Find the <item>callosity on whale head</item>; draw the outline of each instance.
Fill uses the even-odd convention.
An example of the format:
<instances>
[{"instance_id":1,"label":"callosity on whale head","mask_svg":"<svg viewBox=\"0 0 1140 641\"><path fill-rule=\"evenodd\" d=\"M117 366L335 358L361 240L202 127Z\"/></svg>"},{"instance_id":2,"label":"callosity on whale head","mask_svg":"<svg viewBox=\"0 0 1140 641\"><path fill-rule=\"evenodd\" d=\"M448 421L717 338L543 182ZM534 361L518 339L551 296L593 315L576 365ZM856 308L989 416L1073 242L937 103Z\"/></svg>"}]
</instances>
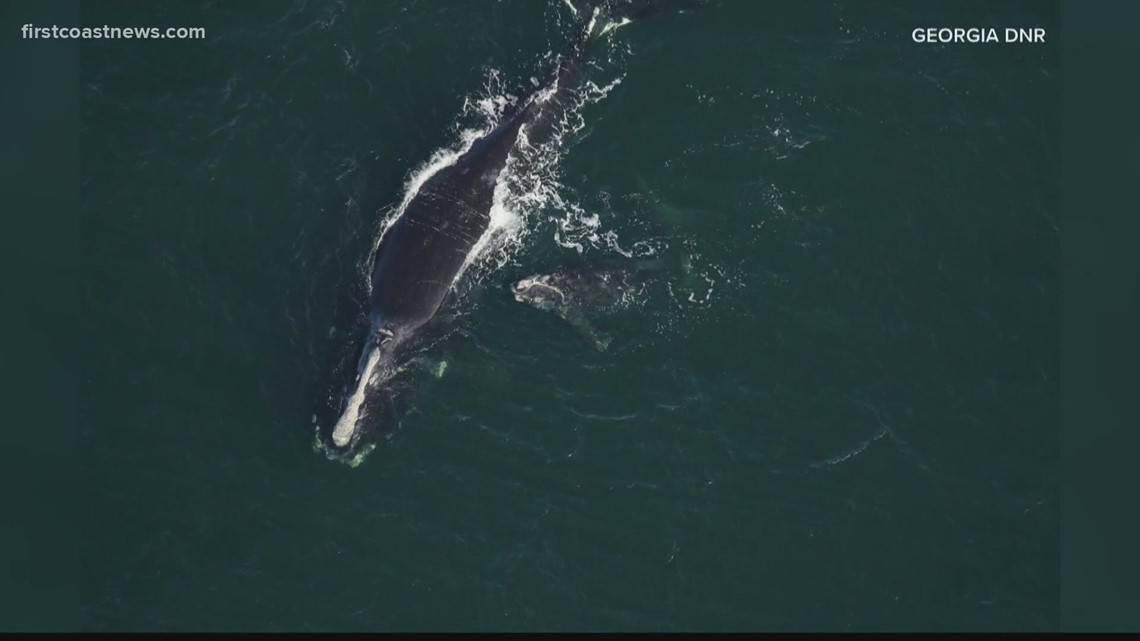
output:
<instances>
[{"instance_id":1,"label":"callosity on whale head","mask_svg":"<svg viewBox=\"0 0 1140 641\"><path fill-rule=\"evenodd\" d=\"M340 451L350 451L364 444L365 438L384 428L380 417L388 399L387 384L397 369L397 352L403 337L401 333L385 326L369 332L355 370L355 376L346 389L337 419L326 434L328 445Z\"/></svg>"},{"instance_id":2,"label":"callosity on whale head","mask_svg":"<svg viewBox=\"0 0 1140 641\"><path fill-rule=\"evenodd\" d=\"M519 302L526 303L541 309L549 310L566 303L566 294L559 288L555 278L548 275L543 275L523 279L515 283L512 288L515 299Z\"/></svg>"}]
</instances>

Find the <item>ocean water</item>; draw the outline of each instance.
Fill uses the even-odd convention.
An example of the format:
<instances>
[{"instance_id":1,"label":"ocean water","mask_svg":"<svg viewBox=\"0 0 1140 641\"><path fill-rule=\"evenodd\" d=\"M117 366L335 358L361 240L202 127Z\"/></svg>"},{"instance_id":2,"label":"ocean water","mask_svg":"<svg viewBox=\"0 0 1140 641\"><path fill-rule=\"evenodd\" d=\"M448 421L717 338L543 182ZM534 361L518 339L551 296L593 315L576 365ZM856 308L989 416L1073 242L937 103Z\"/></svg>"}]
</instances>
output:
<instances>
[{"instance_id":1,"label":"ocean water","mask_svg":"<svg viewBox=\"0 0 1140 641\"><path fill-rule=\"evenodd\" d=\"M353 467L315 449L312 415L343 346L343 311L382 223L429 160L494 120L509 94L545 75L575 35L579 18L561 1L88 3L83 25L206 27L206 40L85 42L82 49L82 463L81 597L84 626L92 630L1046 630L1056 628L1058 604L1058 126L1057 6L1041 2L722 2L622 27L600 44L588 75L591 89L537 167L512 172L496 220L500 232L465 273L448 311L450 334L426 352L402 395L397 431ZM645 295L615 314L587 310L611 342L603 351L564 319L514 301L508 286L523 276L631 260L654 265ZM922 26L1043 26L1045 44L915 44L910 31Z\"/></svg>"}]
</instances>

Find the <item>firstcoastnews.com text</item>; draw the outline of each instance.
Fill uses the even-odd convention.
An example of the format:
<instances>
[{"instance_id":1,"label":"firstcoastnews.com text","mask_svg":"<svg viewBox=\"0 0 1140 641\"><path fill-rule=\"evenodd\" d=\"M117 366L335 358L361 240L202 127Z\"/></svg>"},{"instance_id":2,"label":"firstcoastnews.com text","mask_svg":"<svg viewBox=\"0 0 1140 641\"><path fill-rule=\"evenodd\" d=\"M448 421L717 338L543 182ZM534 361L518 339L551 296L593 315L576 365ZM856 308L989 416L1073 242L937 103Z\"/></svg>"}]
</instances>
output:
<instances>
[{"instance_id":1,"label":"firstcoastnews.com text","mask_svg":"<svg viewBox=\"0 0 1140 641\"><path fill-rule=\"evenodd\" d=\"M109 26L93 27L60 27L55 25L48 27L40 27L25 23L20 30L24 39L205 39L205 27L172 27L168 28L152 27L113 27Z\"/></svg>"}]
</instances>

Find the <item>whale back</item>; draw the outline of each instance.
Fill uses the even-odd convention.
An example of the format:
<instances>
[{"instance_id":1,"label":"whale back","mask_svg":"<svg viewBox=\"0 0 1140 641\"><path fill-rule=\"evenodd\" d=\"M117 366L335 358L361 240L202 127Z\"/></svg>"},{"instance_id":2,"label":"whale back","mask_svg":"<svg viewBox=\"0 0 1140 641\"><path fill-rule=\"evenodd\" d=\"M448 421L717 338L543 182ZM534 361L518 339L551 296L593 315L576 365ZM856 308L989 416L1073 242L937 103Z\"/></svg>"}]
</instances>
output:
<instances>
[{"instance_id":1,"label":"whale back","mask_svg":"<svg viewBox=\"0 0 1140 641\"><path fill-rule=\"evenodd\" d=\"M423 184L409 202L405 210L384 236L377 250L371 278L371 314L374 325L408 331L430 320L439 309L471 253L489 227L496 185L530 111L527 105L478 141L453 164L440 170Z\"/></svg>"}]
</instances>

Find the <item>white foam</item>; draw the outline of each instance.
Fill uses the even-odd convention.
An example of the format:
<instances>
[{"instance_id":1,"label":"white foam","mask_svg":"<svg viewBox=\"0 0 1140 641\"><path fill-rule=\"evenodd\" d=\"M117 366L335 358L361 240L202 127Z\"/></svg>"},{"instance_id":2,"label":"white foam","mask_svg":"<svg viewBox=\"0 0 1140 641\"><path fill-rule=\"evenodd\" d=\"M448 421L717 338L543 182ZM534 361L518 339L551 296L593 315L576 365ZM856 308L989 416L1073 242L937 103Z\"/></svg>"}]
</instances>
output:
<instances>
[{"instance_id":1,"label":"white foam","mask_svg":"<svg viewBox=\"0 0 1140 641\"><path fill-rule=\"evenodd\" d=\"M593 33L597 18L600 12L600 7L595 7L591 15L591 18L588 24L586 29L587 33Z\"/></svg>"},{"instance_id":2,"label":"white foam","mask_svg":"<svg viewBox=\"0 0 1140 641\"><path fill-rule=\"evenodd\" d=\"M599 35L603 35L609 32L617 29L632 23L631 19L627 17L623 17L620 21L614 22L609 23L604 27Z\"/></svg>"},{"instance_id":3,"label":"white foam","mask_svg":"<svg viewBox=\"0 0 1140 641\"><path fill-rule=\"evenodd\" d=\"M533 145L528 137L528 127L524 126L520 133L520 141L496 184L490 216L490 225L468 256L453 285L457 286L473 265L476 269L475 283L509 262L534 226L532 218L536 212L553 209L578 221L588 218L578 206L561 195L564 189L557 169L567 139L582 130L586 124L581 112L584 106L599 101L621 82L621 77L601 87L593 83L586 83L578 95L554 123L550 139L539 145ZM499 94L504 84L500 74L491 69L484 84L485 95L476 99L468 98L465 102L465 112L474 112L488 120L488 131L504 113L504 102ZM546 103L559 90L556 83L535 94L533 100L539 105ZM566 225L577 227L578 223L567 220Z\"/></svg>"}]
</instances>

